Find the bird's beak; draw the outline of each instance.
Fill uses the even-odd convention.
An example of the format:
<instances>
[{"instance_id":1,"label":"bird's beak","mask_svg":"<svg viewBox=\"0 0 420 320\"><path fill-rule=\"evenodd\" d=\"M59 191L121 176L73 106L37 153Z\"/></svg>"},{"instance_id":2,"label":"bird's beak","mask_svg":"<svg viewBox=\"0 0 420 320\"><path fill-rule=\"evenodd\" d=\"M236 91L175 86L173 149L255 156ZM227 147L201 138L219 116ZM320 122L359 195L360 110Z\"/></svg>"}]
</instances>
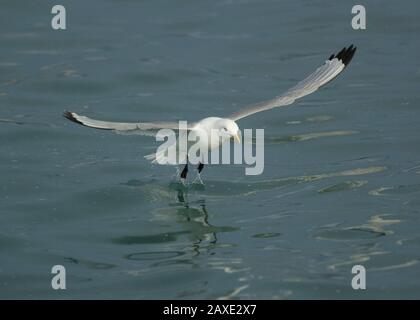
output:
<instances>
[{"instance_id":1,"label":"bird's beak","mask_svg":"<svg viewBox=\"0 0 420 320\"><path fill-rule=\"evenodd\" d=\"M234 136L233 134L234 141L238 143L241 143L240 135L239 134L239 130Z\"/></svg>"}]
</instances>

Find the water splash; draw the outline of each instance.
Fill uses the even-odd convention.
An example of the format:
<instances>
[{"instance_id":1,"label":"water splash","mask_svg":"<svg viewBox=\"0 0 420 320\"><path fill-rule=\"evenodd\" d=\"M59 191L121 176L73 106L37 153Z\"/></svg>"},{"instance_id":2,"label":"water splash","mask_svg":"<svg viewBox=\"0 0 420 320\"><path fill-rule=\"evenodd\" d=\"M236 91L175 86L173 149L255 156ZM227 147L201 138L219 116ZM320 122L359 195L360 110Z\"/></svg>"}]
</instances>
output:
<instances>
[{"instance_id":1,"label":"water splash","mask_svg":"<svg viewBox=\"0 0 420 320\"><path fill-rule=\"evenodd\" d=\"M198 171L197 174L195 178L192 183L192 184L197 185L199 185L204 186L205 185L201 177L201 175Z\"/></svg>"}]
</instances>

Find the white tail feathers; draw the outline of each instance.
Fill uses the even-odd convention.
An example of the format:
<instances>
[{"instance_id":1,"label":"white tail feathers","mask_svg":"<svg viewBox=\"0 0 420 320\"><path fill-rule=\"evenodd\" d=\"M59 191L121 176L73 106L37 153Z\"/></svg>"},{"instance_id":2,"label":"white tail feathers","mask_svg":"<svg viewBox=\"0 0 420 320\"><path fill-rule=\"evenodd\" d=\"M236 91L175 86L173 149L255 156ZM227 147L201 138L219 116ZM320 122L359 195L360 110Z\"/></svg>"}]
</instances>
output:
<instances>
[{"instance_id":1,"label":"white tail feathers","mask_svg":"<svg viewBox=\"0 0 420 320\"><path fill-rule=\"evenodd\" d=\"M182 151L180 155L179 151L178 149L175 155L168 156L169 153L174 151L169 148L164 148L166 149L161 149L154 153L144 156L145 159L149 160L152 164L169 165L174 165L185 164L187 161L187 153Z\"/></svg>"}]
</instances>

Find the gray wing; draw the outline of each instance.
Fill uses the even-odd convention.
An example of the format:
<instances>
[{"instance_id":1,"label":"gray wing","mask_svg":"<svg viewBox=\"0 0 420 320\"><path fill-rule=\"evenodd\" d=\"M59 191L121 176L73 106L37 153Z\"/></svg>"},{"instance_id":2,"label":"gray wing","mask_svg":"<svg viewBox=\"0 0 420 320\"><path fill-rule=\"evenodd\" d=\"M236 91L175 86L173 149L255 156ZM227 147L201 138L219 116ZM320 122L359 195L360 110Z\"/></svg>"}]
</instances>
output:
<instances>
[{"instance_id":1,"label":"gray wing","mask_svg":"<svg viewBox=\"0 0 420 320\"><path fill-rule=\"evenodd\" d=\"M168 129L179 130L179 122L141 122L133 123L117 122L113 122L97 120L84 116L79 115L73 112L65 111L63 116L72 121L79 124L89 127L98 129L109 130L113 130L123 132L137 131L144 132L153 131L157 131L161 129ZM193 126L195 124L189 124L189 127Z\"/></svg>"},{"instance_id":2,"label":"gray wing","mask_svg":"<svg viewBox=\"0 0 420 320\"><path fill-rule=\"evenodd\" d=\"M350 62L354 55L356 48L352 44L349 48L344 48L336 55L331 55L329 59L313 73L293 87L274 99L252 105L229 116L228 118L236 121L256 113L278 107L290 105L298 99L314 92L332 80L340 74Z\"/></svg>"}]
</instances>

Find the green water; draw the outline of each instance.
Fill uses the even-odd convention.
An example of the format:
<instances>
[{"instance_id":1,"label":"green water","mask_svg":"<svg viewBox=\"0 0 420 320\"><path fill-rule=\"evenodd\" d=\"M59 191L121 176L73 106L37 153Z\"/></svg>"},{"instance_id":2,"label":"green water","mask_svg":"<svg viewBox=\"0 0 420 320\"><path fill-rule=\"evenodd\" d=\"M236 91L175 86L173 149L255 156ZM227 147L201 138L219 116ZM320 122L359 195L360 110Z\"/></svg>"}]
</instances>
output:
<instances>
[{"instance_id":1,"label":"green water","mask_svg":"<svg viewBox=\"0 0 420 320\"><path fill-rule=\"evenodd\" d=\"M0 298L90 298L169 299L229 298L250 299L365 298L420 298L420 156L419 123L420 117L419 6L417 1L392 2L364 1L367 11L367 30L357 32L350 27L352 2L227 0L203 1L182 0L178 1L61 1L67 8L67 31L53 31L50 26L52 1L2 1L0 18ZM205 167L203 174L205 186L176 183L174 168L151 165L142 157L158 147L153 138L136 135L118 135L77 126L60 116L65 109L102 119L128 121L179 120L193 121L208 116L230 114L242 106L274 97L304 77L333 53L353 42L360 49L344 74L320 91L287 108L265 112L238 122L241 128L265 128L265 171L259 176L245 176L243 165ZM367 290L357 292L351 288L351 267L361 263L367 270ZM51 289L51 266L65 265L67 290Z\"/></svg>"}]
</instances>

